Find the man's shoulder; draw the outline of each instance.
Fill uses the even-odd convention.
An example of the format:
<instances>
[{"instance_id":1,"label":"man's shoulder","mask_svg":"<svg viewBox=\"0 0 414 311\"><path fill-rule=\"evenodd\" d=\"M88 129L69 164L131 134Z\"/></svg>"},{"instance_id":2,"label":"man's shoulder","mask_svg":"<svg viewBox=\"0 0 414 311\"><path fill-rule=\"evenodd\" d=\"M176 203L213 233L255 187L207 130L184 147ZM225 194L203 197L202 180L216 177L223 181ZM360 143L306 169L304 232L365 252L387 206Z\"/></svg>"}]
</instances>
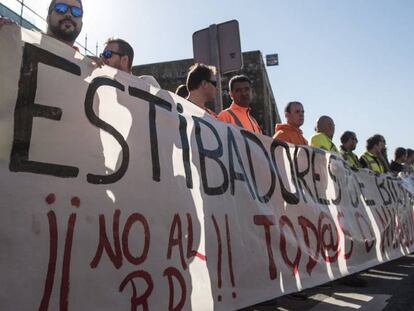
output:
<instances>
[{"instance_id":1,"label":"man's shoulder","mask_svg":"<svg viewBox=\"0 0 414 311\"><path fill-rule=\"evenodd\" d=\"M229 115L231 114L227 111L231 109L230 108L226 108L228 109L225 109L221 111L220 111L218 115L220 116L220 115L224 116L225 115Z\"/></svg>"},{"instance_id":2,"label":"man's shoulder","mask_svg":"<svg viewBox=\"0 0 414 311\"><path fill-rule=\"evenodd\" d=\"M218 118L218 114L210 109L209 108L205 108L205 111L210 115L215 118Z\"/></svg>"},{"instance_id":3,"label":"man's shoulder","mask_svg":"<svg viewBox=\"0 0 414 311\"><path fill-rule=\"evenodd\" d=\"M390 169L395 171L402 170L403 166L402 165L398 163L393 160L392 160L390 164Z\"/></svg>"},{"instance_id":4,"label":"man's shoulder","mask_svg":"<svg viewBox=\"0 0 414 311\"><path fill-rule=\"evenodd\" d=\"M285 129L281 128L280 128L278 129L277 129L273 137L275 139L282 138L286 136L287 131Z\"/></svg>"},{"instance_id":5,"label":"man's shoulder","mask_svg":"<svg viewBox=\"0 0 414 311\"><path fill-rule=\"evenodd\" d=\"M311 138L311 144L313 145L314 143L317 144L323 143L325 140L325 136L321 133L314 133Z\"/></svg>"},{"instance_id":6,"label":"man's shoulder","mask_svg":"<svg viewBox=\"0 0 414 311\"><path fill-rule=\"evenodd\" d=\"M156 77L154 77L150 75L140 75L142 76L137 77L141 79L152 86L157 88L161 88L160 84L158 82L155 78Z\"/></svg>"},{"instance_id":7,"label":"man's shoulder","mask_svg":"<svg viewBox=\"0 0 414 311\"><path fill-rule=\"evenodd\" d=\"M358 155L355 153L351 151L351 156L355 158L356 159L358 159Z\"/></svg>"},{"instance_id":8,"label":"man's shoulder","mask_svg":"<svg viewBox=\"0 0 414 311\"><path fill-rule=\"evenodd\" d=\"M319 133L315 133L311 138L311 146L321 148L329 151L333 151L337 152L336 146L335 146L329 138L329 137L324 134L325 133L317 132Z\"/></svg>"},{"instance_id":9,"label":"man's shoulder","mask_svg":"<svg viewBox=\"0 0 414 311\"><path fill-rule=\"evenodd\" d=\"M217 118L220 120L229 120L231 119L231 115L228 110L230 110L230 108L226 108L228 109L223 110L218 114Z\"/></svg>"},{"instance_id":10,"label":"man's shoulder","mask_svg":"<svg viewBox=\"0 0 414 311\"><path fill-rule=\"evenodd\" d=\"M219 114L220 116L220 114L230 116L234 114L236 114L236 115L240 113L239 110L235 109L234 110L231 106L227 108L222 110Z\"/></svg>"}]
</instances>

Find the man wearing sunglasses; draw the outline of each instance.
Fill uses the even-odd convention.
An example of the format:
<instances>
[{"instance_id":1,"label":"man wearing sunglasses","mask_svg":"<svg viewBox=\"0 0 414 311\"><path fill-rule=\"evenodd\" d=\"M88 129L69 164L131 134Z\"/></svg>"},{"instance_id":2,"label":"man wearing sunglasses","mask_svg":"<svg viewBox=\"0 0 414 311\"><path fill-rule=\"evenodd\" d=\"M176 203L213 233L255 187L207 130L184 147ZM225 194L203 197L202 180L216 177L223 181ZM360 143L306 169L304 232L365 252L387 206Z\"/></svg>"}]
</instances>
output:
<instances>
[{"instance_id":1,"label":"man wearing sunglasses","mask_svg":"<svg viewBox=\"0 0 414 311\"><path fill-rule=\"evenodd\" d=\"M131 73L132 66L134 55L133 49L129 43L124 40L117 38L109 38L106 43L104 50L100 56L103 62L107 65L128 73Z\"/></svg>"},{"instance_id":2,"label":"man wearing sunglasses","mask_svg":"<svg viewBox=\"0 0 414 311\"><path fill-rule=\"evenodd\" d=\"M49 6L47 20L47 34L73 47L76 39L80 33L82 28L83 7L81 0L52 0ZM0 17L0 26L5 25L15 24L15 22L5 17Z\"/></svg>"},{"instance_id":3,"label":"man wearing sunglasses","mask_svg":"<svg viewBox=\"0 0 414 311\"><path fill-rule=\"evenodd\" d=\"M76 38L77 38L81 31L82 27L83 8L81 0L54 0L50 3L48 12L47 21L48 26L47 29L47 34L71 46L75 43Z\"/></svg>"},{"instance_id":4,"label":"man wearing sunglasses","mask_svg":"<svg viewBox=\"0 0 414 311\"><path fill-rule=\"evenodd\" d=\"M217 82L215 76L216 71L215 67L197 63L189 68L189 72L187 76L186 85L189 92L187 99L188 100L204 110L211 115L215 117L217 116L216 113L207 107L206 106L207 103L214 104L216 91Z\"/></svg>"}]
</instances>

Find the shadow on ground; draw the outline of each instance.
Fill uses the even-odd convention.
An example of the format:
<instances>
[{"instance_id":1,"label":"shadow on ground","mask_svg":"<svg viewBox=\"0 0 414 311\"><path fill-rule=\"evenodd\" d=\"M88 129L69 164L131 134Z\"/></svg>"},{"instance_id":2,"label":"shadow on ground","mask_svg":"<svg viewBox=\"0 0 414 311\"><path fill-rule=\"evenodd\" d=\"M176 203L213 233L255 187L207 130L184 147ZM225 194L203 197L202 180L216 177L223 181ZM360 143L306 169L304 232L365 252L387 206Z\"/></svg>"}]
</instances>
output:
<instances>
[{"instance_id":1,"label":"shadow on ground","mask_svg":"<svg viewBox=\"0 0 414 311\"><path fill-rule=\"evenodd\" d=\"M364 310L378 311L382 310L387 311L407 311L414 310L414 254L401 258L364 271L356 274L357 280L356 284L352 284L352 280L346 284L342 281L338 280L313 288L292 295L288 295L240 310L244 311L326 311Z\"/></svg>"}]
</instances>

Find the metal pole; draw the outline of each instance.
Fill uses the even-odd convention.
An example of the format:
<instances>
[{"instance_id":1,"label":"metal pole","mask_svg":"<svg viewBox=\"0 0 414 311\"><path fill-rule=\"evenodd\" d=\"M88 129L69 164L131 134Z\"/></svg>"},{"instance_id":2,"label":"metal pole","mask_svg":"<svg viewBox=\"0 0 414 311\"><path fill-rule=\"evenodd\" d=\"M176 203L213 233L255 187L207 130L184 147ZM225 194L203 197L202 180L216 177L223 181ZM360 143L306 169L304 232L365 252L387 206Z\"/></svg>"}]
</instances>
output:
<instances>
[{"instance_id":1,"label":"metal pole","mask_svg":"<svg viewBox=\"0 0 414 311\"><path fill-rule=\"evenodd\" d=\"M19 22L20 26L22 26L23 18L22 18L24 6L24 0L22 0L21 3L21 7L20 20L20 24Z\"/></svg>"},{"instance_id":2,"label":"metal pole","mask_svg":"<svg viewBox=\"0 0 414 311\"><path fill-rule=\"evenodd\" d=\"M219 49L219 45L217 25L214 24L209 26L209 30L210 52L210 58L217 71L216 76L217 84L216 93L215 112L219 112L223 109L222 98L221 72L220 58Z\"/></svg>"},{"instance_id":3,"label":"metal pole","mask_svg":"<svg viewBox=\"0 0 414 311\"><path fill-rule=\"evenodd\" d=\"M87 55L87 34L85 34L85 45L84 49L85 51L85 55Z\"/></svg>"}]
</instances>

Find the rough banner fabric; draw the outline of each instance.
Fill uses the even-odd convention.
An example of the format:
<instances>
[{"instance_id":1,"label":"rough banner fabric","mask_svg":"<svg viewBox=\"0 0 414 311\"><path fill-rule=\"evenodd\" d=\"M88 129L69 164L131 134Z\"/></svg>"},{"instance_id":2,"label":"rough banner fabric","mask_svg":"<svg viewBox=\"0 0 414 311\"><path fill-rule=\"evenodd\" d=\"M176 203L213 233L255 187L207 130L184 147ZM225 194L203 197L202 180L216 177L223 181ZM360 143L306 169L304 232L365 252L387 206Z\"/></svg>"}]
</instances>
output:
<instances>
[{"instance_id":1,"label":"rough banner fabric","mask_svg":"<svg viewBox=\"0 0 414 311\"><path fill-rule=\"evenodd\" d=\"M326 282L408 254L413 250L413 190L411 181L376 175L366 170L352 171L338 155L304 146L294 146L217 121L200 109L176 95L148 84L141 79L108 67L98 68L73 49L47 36L12 26L2 26L0 30L0 223L0 310L230 310L240 308Z\"/></svg>"}]
</instances>

